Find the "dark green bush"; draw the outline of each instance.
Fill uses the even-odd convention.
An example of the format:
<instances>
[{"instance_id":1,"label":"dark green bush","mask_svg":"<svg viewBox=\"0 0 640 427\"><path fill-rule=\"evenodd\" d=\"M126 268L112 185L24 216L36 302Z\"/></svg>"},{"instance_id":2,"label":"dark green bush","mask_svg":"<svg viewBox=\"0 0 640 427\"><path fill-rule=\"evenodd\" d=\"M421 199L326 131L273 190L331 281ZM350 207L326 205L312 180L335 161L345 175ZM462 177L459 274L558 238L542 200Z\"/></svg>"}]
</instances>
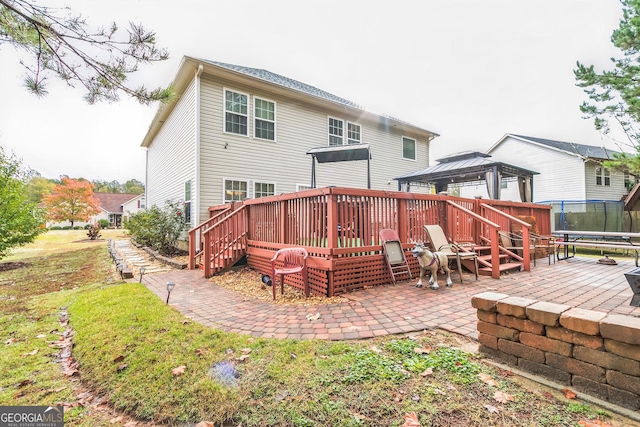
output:
<instances>
[{"instance_id":1,"label":"dark green bush","mask_svg":"<svg viewBox=\"0 0 640 427\"><path fill-rule=\"evenodd\" d=\"M108 226L110 225L108 220L106 219L102 219L98 220L98 222L99 226L103 229L110 227Z\"/></svg>"},{"instance_id":2,"label":"dark green bush","mask_svg":"<svg viewBox=\"0 0 640 427\"><path fill-rule=\"evenodd\" d=\"M65 230L70 230L73 228L70 226L64 226L60 229Z\"/></svg>"},{"instance_id":3,"label":"dark green bush","mask_svg":"<svg viewBox=\"0 0 640 427\"><path fill-rule=\"evenodd\" d=\"M85 227L81 226L75 226L74 225L73 230L81 230Z\"/></svg>"},{"instance_id":4,"label":"dark green bush","mask_svg":"<svg viewBox=\"0 0 640 427\"><path fill-rule=\"evenodd\" d=\"M183 203L167 201L163 210L154 205L146 210L134 214L124 223L124 227L133 235L136 242L143 245L151 247L163 253L172 253L175 249L175 245L178 239L186 229L187 225L184 220Z\"/></svg>"},{"instance_id":5,"label":"dark green bush","mask_svg":"<svg viewBox=\"0 0 640 427\"><path fill-rule=\"evenodd\" d=\"M48 228L50 229L48 230L62 230L62 227L58 226L52 226Z\"/></svg>"},{"instance_id":6,"label":"dark green bush","mask_svg":"<svg viewBox=\"0 0 640 427\"><path fill-rule=\"evenodd\" d=\"M90 229L92 226L92 224L86 224L83 228L86 230Z\"/></svg>"}]
</instances>

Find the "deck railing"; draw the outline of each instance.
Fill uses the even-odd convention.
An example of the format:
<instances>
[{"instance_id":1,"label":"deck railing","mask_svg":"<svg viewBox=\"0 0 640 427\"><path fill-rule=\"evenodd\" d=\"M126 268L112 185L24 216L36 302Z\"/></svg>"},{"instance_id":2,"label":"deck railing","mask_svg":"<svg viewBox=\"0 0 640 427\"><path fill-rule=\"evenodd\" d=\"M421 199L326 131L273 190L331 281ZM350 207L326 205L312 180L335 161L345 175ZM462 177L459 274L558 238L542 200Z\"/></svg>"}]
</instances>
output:
<instances>
[{"instance_id":1,"label":"deck railing","mask_svg":"<svg viewBox=\"0 0 640 427\"><path fill-rule=\"evenodd\" d=\"M215 247L217 240L245 239L249 264L266 271L268 261L276 250L289 246L303 246L309 251L308 266L319 270L314 280L327 282L329 295L340 282L332 276L347 265L352 269L350 274L369 274L369 270L381 269L375 279L384 284L384 262L379 234L381 229L390 228L396 230L405 249L409 249L414 241L427 241L424 224L439 224L449 239L455 241L481 243L481 235L496 235L491 240L497 244L497 230L501 228L499 224L485 217L480 204L484 202L513 216L526 215L537 217L540 233L550 233L550 207L538 205L464 198L439 195L333 187L327 187L242 201L242 213L236 214L239 209L223 210L217 220L209 220L210 227L196 227L190 234L204 236L211 233L202 247L210 252L202 259L205 266L212 264L204 274L209 276L219 263L213 258L224 249ZM239 232L242 236L228 236L222 231L212 231L223 226L219 218L244 215L246 228L240 227L241 219L235 219L234 232ZM220 212L219 207L212 207L210 213ZM345 284L343 290L353 285ZM494 278L498 274L492 271Z\"/></svg>"},{"instance_id":2,"label":"deck railing","mask_svg":"<svg viewBox=\"0 0 640 427\"><path fill-rule=\"evenodd\" d=\"M209 277L233 265L246 253L248 224L248 213L246 206L242 206L225 216L202 232L204 239L204 246L202 260L205 277Z\"/></svg>"},{"instance_id":3,"label":"deck railing","mask_svg":"<svg viewBox=\"0 0 640 427\"><path fill-rule=\"evenodd\" d=\"M530 242L530 231L531 225L528 223L485 203L481 203L480 206L482 210L482 216L500 225L502 229L510 231L512 222L521 225L522 237L522 259L524 271L530 271L530 245L527 243ZM487 236L493 244L493 238L497 238L497 236Z\"/></svg>"},{"instance_id":4,"label":"deck railing","mask_svg":"<svg viewBox=\"0 0 640 427\"><path fill-rule=\"evenodd\" d=\"M203 232L221 219L227 216L231 211L231 206L225 206L220 210L216 211L215 215L211 217L199 225L188 231L189 243L189 269L194 269L200 263L199 260L202 255L204 244Z\"/></svg>"}]
</instances>

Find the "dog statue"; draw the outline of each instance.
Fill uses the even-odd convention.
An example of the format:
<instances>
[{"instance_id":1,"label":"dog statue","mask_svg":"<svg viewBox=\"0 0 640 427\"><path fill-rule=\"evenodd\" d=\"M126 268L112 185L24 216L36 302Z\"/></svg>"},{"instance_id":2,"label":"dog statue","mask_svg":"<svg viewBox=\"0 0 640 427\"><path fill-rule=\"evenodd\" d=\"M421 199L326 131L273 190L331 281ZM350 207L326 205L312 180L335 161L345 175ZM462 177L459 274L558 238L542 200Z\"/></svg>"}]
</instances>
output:
<instances>
[{"instance_id":1,"label":"dog statue","mask_svg":"<svg viewBox=\"0 0 640 427\"><path fill-rule=\"evenodd\" d=\"M423 276L428 269L432 273L428 283L431 285L431 289L436 290L440 287L437 282L437 274L439 269L442 269L447 275L446 287L452 286L452 281L450 275L451 270L448 265L448 259L445 254L437 252L432 252L425 247L420 243L416 243L416 245L412 251L412 255L417 259L420 265L420 275L418 283L415 286L419 288L422 287L422 280Z\"/></svg>"}]
</instances>

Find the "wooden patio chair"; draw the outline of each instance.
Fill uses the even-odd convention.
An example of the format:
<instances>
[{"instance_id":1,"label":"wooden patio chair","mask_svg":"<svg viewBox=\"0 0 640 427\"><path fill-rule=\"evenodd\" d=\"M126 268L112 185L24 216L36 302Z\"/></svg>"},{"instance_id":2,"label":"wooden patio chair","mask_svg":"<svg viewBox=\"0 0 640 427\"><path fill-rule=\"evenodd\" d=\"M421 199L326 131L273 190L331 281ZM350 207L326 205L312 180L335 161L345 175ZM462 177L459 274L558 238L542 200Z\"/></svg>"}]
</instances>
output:
<instances>
[{"instance_id":1,"label":"wooden patio chair","mask_svg":"<svg viewBox=\"0 0 640 427\"><path fill-rule=\"evenodd\" d=\"M392 229L382 229L379 233L380 239L382 243L383 251L388 268L392 278L392 282L395 286L397 276L404 274L408 274L410 280L412 277L411 272L409 267L398 235L396 231Z\"/></svg>"},{"instance_id":2,"label":"wooden patio chair","mask_svg":"<svg viewBox=\"0 0 640 427\"><path fill-rule=\"evenodd\" d=\"M281 289L281 294L284 295L284 276L288 274L294 274L301 273L303 281L305 296L308 297L310 293L308 281L308 274L306 262L308 255L308 253L306 249L302 247L292 247L278 250L270 261L271 265L273 279L272 283L273 299L276 300L276 286L278 275L280 275ZM278 262L282 262L282 267L277 269L276 265Z\"/></svg>"},{"instance_id":3,"label":"wooden patio chair","mask_svg":"<svg viewBox=\"0 0 640 427\"><path fill-rule=\"evenodd\" d=\"M534 266L536 266L536 249L546 249L549 265L551 264L551 258L553 258L555 264L555 238L551 237L544 237L531 232L530 231L529 240L529 245L530 257L533 261ZM502 231L498 231L499 235L501 246L510 251L515 251L521 258L524 248L523 238L521 235Z\"/></svg>"},{"instance_id":4,"label":"wooden patio chair","mask_svg":"<svg viewBox=\"0 0 640 427\"><path fill-rule=\"evenodd\" d=\"M473 260L476 279L478 281L478 255L475 251L464 250L458 245L448 241L442 229L439 225L424 225L424 229L431 244L432 250L446 254L449 260L456 260L456 261L461 283L463 283L462 272L462 260Z\"/></svg>"}]
</instances>

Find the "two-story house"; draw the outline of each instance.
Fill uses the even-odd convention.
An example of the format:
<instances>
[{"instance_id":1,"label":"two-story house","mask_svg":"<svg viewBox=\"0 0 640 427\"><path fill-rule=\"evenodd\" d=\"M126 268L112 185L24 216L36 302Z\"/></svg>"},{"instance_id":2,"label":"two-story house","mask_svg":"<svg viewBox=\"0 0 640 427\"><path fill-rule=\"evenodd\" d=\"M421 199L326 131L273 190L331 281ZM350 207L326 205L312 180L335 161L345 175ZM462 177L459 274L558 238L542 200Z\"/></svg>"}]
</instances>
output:
<instances>
[{"instance_id":1,"label":"two-story house","mask_svg":"<svg viewBox=\"0 0 640 427\"><path fill-rule=\"evenodd\" d=\"M184 57L172 84L179 98L176 103L160 106L141 145L146 148L146 200L149 205L163 206L166 200L185 201L187 218L194 226L209 217L208 207L235 201L298 191L310 188L312 184L312 156L307 152L320 147L369 147L371 160L314 164L316 187L336 186L366 188L370 172L370 187L374 189L395 190L392 178L429 165L429 143L438 134L402 121L369 112L357 104L304 83L265 70Z\"/></svg>"},{"instance_id":2,"label":"two-story house","mask_svg":"<svg viewBox=\"0 0 640 427\"><path fill-rule=\"evenodd\" d=\"M603 147L511 134L506 134L485 152L494 159L514 164L539 173L535 179L533 194L533 202L570 201L603 200L620 201L635 183L635 178L624 171L611 170L603 166L602 162L611 158L616 152ZM501 200L521 200L515 183L502 183ZM479 195L485 196L486 190L480 185L478 188L462 188L461 195L468 197Z\"/></svg>"}]
</instances>

